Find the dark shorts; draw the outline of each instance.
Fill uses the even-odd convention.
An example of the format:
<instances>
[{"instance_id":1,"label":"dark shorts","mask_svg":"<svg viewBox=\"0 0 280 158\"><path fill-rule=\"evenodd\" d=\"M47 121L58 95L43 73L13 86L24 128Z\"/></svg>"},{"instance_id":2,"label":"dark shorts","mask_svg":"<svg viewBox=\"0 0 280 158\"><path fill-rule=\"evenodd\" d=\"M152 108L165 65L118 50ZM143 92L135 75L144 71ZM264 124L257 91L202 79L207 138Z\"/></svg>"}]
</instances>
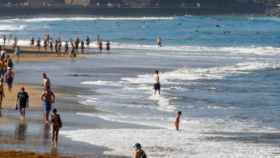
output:
<instances>
[{"instance_id":1,"label":"dark shorts","mask_svg":"<svg viewBox=\"0 0 280 158\"><path fill-rule=\"evenodd\" d=\"M154 90L160 90L160 83L155 83L154 86Z\"/></svg>"},{"instance_id":2,"label":"dark shorts","mask_svg":"<svg viewBox=\"0 0 280 158\"><path fill-rule=\"evenodd\" d=\"M25 104L20 104L19 107L19 109L22 109L27 107L27 105Z\"/></svg>"},{"instance_id":3,"label":"dark shorts","mask_svg":"<svg viewBox=\"0 0 280 158\"><path fill-rule=\"evenodd\" d=\"M49 102L45 101L43 103L44 112L45 112L49 113L51 110L51 104Z\"/></svg>"}]
</instances>

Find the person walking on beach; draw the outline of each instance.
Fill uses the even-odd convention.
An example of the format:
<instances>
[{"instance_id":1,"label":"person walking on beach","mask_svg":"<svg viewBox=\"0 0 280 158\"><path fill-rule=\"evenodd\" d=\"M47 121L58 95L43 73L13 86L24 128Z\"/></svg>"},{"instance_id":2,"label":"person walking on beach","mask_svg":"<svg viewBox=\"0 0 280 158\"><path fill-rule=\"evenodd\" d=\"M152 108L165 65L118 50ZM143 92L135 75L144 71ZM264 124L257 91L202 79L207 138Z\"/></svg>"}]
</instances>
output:
<instances>
[{"instance_id":1,"label":"person walking on beach","mask_svg":"<svg viewBox=\"0 0 280 158\"><path fill-rule=\"evenodd\" d=\"M5 96L4 87L4 80L2 77L0 80L0 116L1 118L1 113L3 100Z\"/></svg>"},{"instance_id":2,"label":"person walking on beach","mask_svg":"<svg viewBox=\"0 0 280 158\"><path fill-rule=\"evenodd\" d=\"M52 113L53 112L52 116L51 114L51 118L52 134L52 144L55 146L53 147L57 147L58 143L59 131L61 127L62 129L62 123L60 115L57 113L57 109L53 109Z\"/></svg>"},{"instance_id":3,"label":"person walking on beach","mask_svg":"<svg viewBox=\"0 0 280 158\"><path fill-rule=\"evenodd\" d=\"M134 151L132 157L133 158L147 158L147 156L144 150L142 150L142 147L140 143L136 143L133 147L134 147Z\"/></svg>"},{"instance_id":4,"label":"person walking on beach","mask_svg":"<svg viewBox=\"0 0 280 158\"><path fill-rule=\"evenodd\" d=\"M42 81L42 85L44 90L49 89L51 89L51 84L50 80L45 72L44 74L43 72L42 76L43 80Z\"/></svg>"},{"instance_id":5,"label":"person walking on beach","mask_svg":"<svg viewBox=\"0 0 280 158\"><path fill-rule=\"evenodd\" d=\"M5 80L5 82L6 82L8 86L8 90L11 91L12 91L13 83L15 75L15 73L13 72L11 67L6 68L8 69L4 76Z\"/></svg>"},{"instance_id":6,"label":"person walking on beach","mask_svg":"<svg viewBox=\"0 0 280 158\"><path fill-rule=\"evenodd\" d=\"M157 91L160 96L160 91L161 87L160 82L159 72L160 71L156 70L154 76L154 95L156 95Z\"/></svg>"},{"instance_id":7,"label":"person walking on beach","mask_svg":"<svg viewBox=\"0 0 280 158\"><path fill-rule=\"evenodd\" d=\"M180 128L180 120L182 113L181 111L178 111L176 117L174 124L175 126L175 128L178 132Z\"/></svg>"},{"instance_id":8,"label":"person walking on beach","mask_svg":"<svg viewBox=\"0 0 280 158\"><path fill-rule=\"evenodd\" d=\"M47 90L46 88L41 96L41 99L43 103L44 113L43 119L44 119L45 124L48 124L49 122L49 114L52 108L52 104L55 103L55 95L51 90L49 87Z\"/></svg>"},{"instance_id":9,"label":"person walking on beach","mask_svg":"<svg viewBox=\"0 0 280 158\"><path fill-rule=\"evenodd\" d=\"M12 70L14 66L12 58L8 55L6 55L6 60L5 61L6 65L4 66L9 67L10 67Z\"/></svg>"},{"instance_id":10,"label":"person walking on beach","mask_svg":"<svg viewBox=\"0 0 280 158\"><path fill-rule=\"evenodd\" d=\"M16 110L19 110L20 114L20 119L23 120L25 119L26 109L27 107L28 109L29 103L29 96L27 92L26 92L24 87L22 87L20 92L18 92L17 97Z\"/></svg>"},{"instance_id":11,"label":"person walking on beach","mask_svg":"<svg viewBox=\"0 0 280 158\"><path fill-rule=\"evenodd\" d=\"M53 42L54 41L50 40L49 45L50 51L53 52Z\"/></svg>"}]
</instances>

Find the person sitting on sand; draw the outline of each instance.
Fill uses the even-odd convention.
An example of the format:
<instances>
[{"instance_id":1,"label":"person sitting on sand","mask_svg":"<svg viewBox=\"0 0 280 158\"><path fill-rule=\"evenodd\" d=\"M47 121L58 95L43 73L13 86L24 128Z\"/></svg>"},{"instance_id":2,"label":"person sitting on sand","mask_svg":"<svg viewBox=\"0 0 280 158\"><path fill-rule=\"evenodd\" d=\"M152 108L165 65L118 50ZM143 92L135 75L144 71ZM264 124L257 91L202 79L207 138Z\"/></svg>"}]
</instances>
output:
<instances>
[{"instance_id":1,"label":"person sitting on sand","mask_svg":"<svg viewBox=\"0 0 280 158\"><path fill-rule=\"evenodd\" d=\"M57 147L58 143L59 131L61 127L62 129L62 122L60 116L57 112L57 109L53 109L52 113L53 111L53 114L51 116L52 134L52 145L53 143L54 147Z\"/></svg>"},{"instance_id":2,"label":"person sitting on sand","mask_svg":"<svg viewBox=\"0 0 280 158\"><path fill-rule=\"evenodd\" d=\"M147 158L146 154L144 150L142 150L142 147L140 143L136 143L134 146L134 150L135 149L133 153L132 158Z\"/></svg>"},{"instance_id":3,"label":"person sitting on sand","mask_svg":"<svg viewBox=\"0 0 280 158\"><path fill-rule=\"evenodd\" d=\"M24 87L22 87L20 92L18 92L17 97L16 109L19 110L20 114L21 121L22 120L26 119L25 118L26 109L29 105L29 96L27 92L26 92Z\"/></svg>"},{"instance_id":4,"label":"person sitting on sand","mask_svg":"<svg viewBox=\"0 0 280 158\"><path fill-rule=\"evenodd\" d=\"M42 82L43 88L44 90L49 89L51 89L51 84L50 80L47 75L48 74L44 73L42 75L43 81Z\"/></svg>"},{"instance_id":5,"label":"person sitting on sand","mask_svg":"<svg viewBox=\"0 0 280 158\"><path fill-rule=\"evenodd\" d=\"M45 124L48 124L49 122L49 114L52 108L52 104L55 103L55 96L53 92L52 92L50 88L47 89L46 88L41 96L41 99L43 103L44 113L43 119L44 119Z\"/></svg>"},{"instance_id":6,"label":"person sitting on sand","mask_svg":"<svg viewBox=\"0 0 280 158\"><path fill-rule=\"evenodd\" d=\"M5 80L5 82L6 82L8 86L8 90L11 91L12 91L13 81L14 81L15 73L13 72L11 67L8 67L8 69L4 76Z\"/></svg>"},{"instance_id":7,"label":"person sitting on sand","mask_svg":"<svg viewBox=\"0 0 280 158\"><path fill-rule=\"evenodd\" d=\"M1 112L3 100L5 96L4 87L4 80L2 77L0 80L0 118L1 116Z\"/></svg>"},{"instance_id":8,"label":"person sitting on sand","mask_svg":"<svg viewBox=\"0 0 280 158\"><path fill-rule=\"evenodd\" d=\"M160 71L156 70L154 76L154 95L156 95L157 91L160 96L160 87L161 89L160 81L159 72Z\"/></svg>"},{"instance_id":9,"label":"person sitting on sand","mask_svg":"<svg viewBox=\"0 0 280 158\"><path fill-rule=\"evenodd\" d=\"M182 113L181 111L178 111L176 117L174 124L177 131L179 131L180 125L180 120Z\"/></svg>"}]
</instances>

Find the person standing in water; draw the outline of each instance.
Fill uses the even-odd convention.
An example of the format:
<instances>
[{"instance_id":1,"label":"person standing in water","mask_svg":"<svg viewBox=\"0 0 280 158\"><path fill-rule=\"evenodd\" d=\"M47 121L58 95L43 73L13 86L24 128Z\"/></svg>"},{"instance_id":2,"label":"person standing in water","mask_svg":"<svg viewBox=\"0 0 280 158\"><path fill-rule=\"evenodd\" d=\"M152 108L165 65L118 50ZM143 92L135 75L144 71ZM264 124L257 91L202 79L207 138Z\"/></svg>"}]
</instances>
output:
<instances>
[{"instance_id":1,"label":"person standing in water","mask_svg":"<svg viewBox=\"0 0 280 158\"><path fill-rule=\"evenodd\" d=\"M106 45L106 50L109 51L110 51L111 47L110 49L110 42L111 41L107 40Z\"/></svg>"},{"instance_id":2,"label":"person standing in water","mask_svg":"<svg viewBox=\"0 0 280 158\"><path fill-rule=\"evenodd\" d=\"M144 150L142 150L142 147L140 143L137 143L133 146L134 148L135 149L133 153L132 158L147 158L147 156Z\"/></svg>"},{"instance_id":3,"label":"person standing in water","mask_svg":"<svg viewBox=\"0 0 280 158\"><path fill-rule=\"evenodd\" d=\"M160 71L156 70L154 76L154 95L156 95L157 91L160 96L160 87L161 89L160 81L159 72Z\"/></svg>"},{"instance_id":4,"label":"person standing in water","mask_svg":"<svg viewBox=\"0 0 280 158\"><path fill-rule=\"evenodd\" d=\"M21 54L20 49L20 48L21 47L17 46L15 48L15 54L17 58L17 62L18 61L20 57L20 52Z\"/></svg>"},{"instance_id":5,"label":"person standing in water","mask_svg":"<svg viewBox=\"0 0 280 158\"><path fill-rule=\"evenodd\" d=\"M41 99L43 103L44 113L43 119L44 119L45 124L48 124L49 122L49 114L52 108L52 104L55 103L55 95L51 90L49 87L47 90L46 88L41 96Z\"/></svg>"},{"instance_id":6,"label":"person standing in water","mask_svg":"<svg viewBox=\"0 0 280 158\"><path fill-rule=\"evenodd\" d=\"M53 109L52 113L53 111L53 114L51 116L52 134L52 145L53 143L54 147L57 147L58 143L59 131L61 127L62 129L62 122L60 116L57 112L57 109Z\"/></svg>"},{"instance_id":7,"label":"person standing in water","mask_svg":"<svg viewBox=\"0 0 280 158\"><path fill-rule=\"evenodd\" d=\"M162 41L160 37L157 37L156 42L158 47L161 47L162 45Z\"/></svg>"},{"instance_id":8,"label":"person standing in water","mask_svg":"<svg viewBox=\"0 0 280 158\"><path fill-rule=\"evenodd\" d=\"M90 45L90 40L89 36L87 36L86 40L86 44L88 48Z\"/></svg>"},{"instance_id":9,"label":"person standing in water","mask_svg":"<svg viewBox=\"0 0 280 158\"><path fill-rule=\"evenodd\" d=\"M5 96L4 87L4 80L2 77L0 80L0 116L1 118L1 113L3 100Z\"/></svg>"},{"instance_id":10,"label":"person standing in water","mask_svg":"<svg viewBox=\"0 0 280 158\"><path fill-rule=\"evenodd\" d=\"M26 92L24 87L22 87L20 92L18 92L17 96L17 100L16 109L19 110L20 114L20 119L23 120L25 119L26 108L29 106L29 96L27 92Z\"/></svg>"},{"instance_id":11,"label":"person standing in water","mask_svg":"<svg viewBox=\"0 0 280 158\"><path fill-rule=\"evenodd\" d=\"M8 67L8 69L4 76L6 82L8 86L9 91L12 91L13 82L15 75L15 73L13 72L11 67Z\"/></svg>"},{"instance_id":12,"label":"person standing in water","mask_svg":"<svg viewBox=\"0 0 280 158\"><path fill-rule=\"evenodd\" d=\"M44 90L49 89L51 89L51 84L50 80L47 75L48 74L44 73L42 75L43 79L42 84Z\"/></svg>"},{"instance_id":13,"label":"person standing in water","mask_svg":"<svg viewBox=\"0 0 280 158\"><path fill-rule=\"evenodd\" d=\"M180 120L182 113L181 111L178 111L176 117L174 124L175 126L175 128L178 132L180 128Z\"/></svg>"}]
</instances>

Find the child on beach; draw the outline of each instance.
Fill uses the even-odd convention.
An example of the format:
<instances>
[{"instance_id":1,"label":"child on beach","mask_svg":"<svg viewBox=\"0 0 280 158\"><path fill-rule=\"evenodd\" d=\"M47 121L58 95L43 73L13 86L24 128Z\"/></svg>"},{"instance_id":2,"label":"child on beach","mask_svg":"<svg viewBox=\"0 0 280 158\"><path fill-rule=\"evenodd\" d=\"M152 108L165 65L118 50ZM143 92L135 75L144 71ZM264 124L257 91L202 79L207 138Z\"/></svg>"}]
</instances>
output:
<instances>
[{"instance_id":1,"label":"child on beach","mask_svg":"<svg viewBox=\"0 0 280 158\"><path fill-rule=\"evenodd\" d=\"M182 113L181 111L178 111L176 116L175 123L174 124L177 131L179 131L179 130L180 126L179 128L180 124L180 120Z\"/></svg>"},{"instance_id":2,"label":"child on beach","mask_svg":"<svg viewBox=\"0 0 280 158\"><path fill-rule=\"evenodd\" d=\"M43 94L41 95L41 99L43 103L44 113L43 119L44 119L45 124L48 124L49 122L49 114L52 108L52 105L55 101L55 96L54 94L49 87L48 88L44 90Z\"/></svg>"},{"instance_id":3,"label":"child on beach","mask_svg":"<svg viewBox=\"0 0 280 158\"><path fill-rule=\"evenodd\" d=\"M20 114L20 119L23 120L25 119L25 113L26 109L29 105L29 96L27 92L25 92L25 88L23 87L22 87L20 92L18 92L17 97L16 110L19 110Z\"/></svg>"},{"instance_id":4,"label":"child on beach","mask_svg":"<svg viewBox=\"0 0 280 158\"><path fill-rule=\"evenodd\" d=\"M56 147L57 147L58 141L59 131L61 127L62 129L62 122L60 116L57 112L57 109L53 109L53 114L51 116L52 133L52 144Z\"/></svg>"},{"instance_id":5,"label":"child on beach","mask_svg":"<svg viewBox=\"0 0 280 158\"><path fill-rule=\"evenodd\" d=\"M136 143L134 146L134 150L135 149L133 153L133 157L131 158L147 158L146 154L144 150L143 151L140 143Z\"/></svg>"}]
</instances>

